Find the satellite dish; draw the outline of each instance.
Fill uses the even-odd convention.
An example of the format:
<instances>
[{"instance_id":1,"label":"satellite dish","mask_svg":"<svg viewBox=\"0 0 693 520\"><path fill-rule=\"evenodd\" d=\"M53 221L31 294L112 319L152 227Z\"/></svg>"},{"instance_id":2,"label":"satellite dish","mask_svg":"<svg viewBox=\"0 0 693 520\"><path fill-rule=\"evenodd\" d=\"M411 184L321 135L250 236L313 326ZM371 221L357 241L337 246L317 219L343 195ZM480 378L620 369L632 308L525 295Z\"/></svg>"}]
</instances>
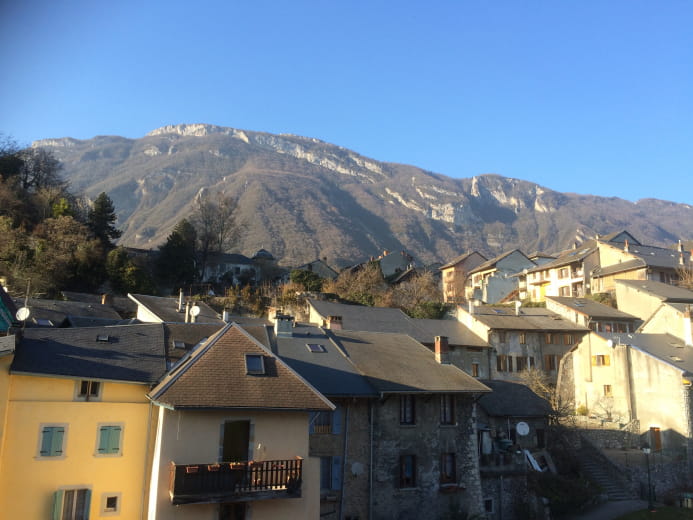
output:
<instances>
[{"instance_id":1,"label":"satellite dish","mask_svg":"<svg viewBox=\"0 0 693 520\"><path fill-rule=\"evenodd\" d=\"M199 306L194 305L194 306L190 308L190 315L194 316L198 316L200 314L200 310L201 310Z\"/></svg>"},{"instance_id":2,"label":"satellite dish","mask_svg":"<svg viewBox=\"0 0 693 520\"><path fill-rule=\"evenodd\" d=\"M529 427L527 423L522 421L517 423L516 428L516 432L521 436L526 436L529 432Z\"/></svg>"},{"instance_id":3,"label":"satellite dish","mask_svg":"<svg viewBox=\"0 0 693 520\"><path fill-rule=\"evenodd\" d=\"M613 348L614 346L614 341L610 339L608 340L607 341L607 345L609 348Z\"/></svg>"},{"instance_id":4,"label":"satellite dish","mask_svg":"<svg viewBox=\"0 0 693 520\"><path fill-rule=\"evenodd\" d=\"M29 317L31 313L29 308L25 307L21 307L16 313L16 317L18 321L26 321Z\"/></svg>"}]
</instances>

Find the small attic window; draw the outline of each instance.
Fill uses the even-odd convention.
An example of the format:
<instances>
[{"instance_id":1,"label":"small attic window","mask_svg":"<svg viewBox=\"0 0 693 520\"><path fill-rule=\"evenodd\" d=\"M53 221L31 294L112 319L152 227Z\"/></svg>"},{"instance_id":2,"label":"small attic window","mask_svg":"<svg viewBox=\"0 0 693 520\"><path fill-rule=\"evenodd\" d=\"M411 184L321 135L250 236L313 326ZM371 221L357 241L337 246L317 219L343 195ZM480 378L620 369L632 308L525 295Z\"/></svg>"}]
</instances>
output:
<instances>
[{"instance_id":1,"label":"small attic window","mask_svg":"<svg viewBox=\"0 0 693 520\"><path fill-rule=\"evenodd\" d=\"M185 342L178 340L174 340L172 341L174 349L185 349Z\"/></svg>"},{"instance_id":2,"label":"small attic window","mask_svg":"<svg viewBox=\"0 0 693 520\"><path fill-rule=\"evenodd\" d=\"M684 360L681 357L677 356L669 356L673 361L677 362L681 362Z\"/></svg>"},{"instance_id":3,"label":"small attic window","mask_svg":"<svg viewBox=\"0 0 693 520\"><path fill-rule=\"evenodd\" d=\"M35 321L38 326L47 327L54 327L54 323L49 319L39 318L35 320Z\"/></svg>"},{"instance_id":4,"label":"small attic window","mask_svg":"<svg viewBox=\"0 0 693 520\"><path fill-rule=\"evenodd\" d=\"M322 353L326 352L326 348L325 346L321 344L316 344L310 343L305 345L310 352L315 353Z\"/></svg>"},{"instance_id":5,"label":"small attic window","mask_svg":"<svg viewBox=\"0 0 693 520\"><path fill-rule=\"evenodd\" d=\"M256 375L261 375L265 373L264 361L264 357L260 354L245 354L245 358L247 374Z\"/></svg>"},{"instance_id":6,"label":"small attic window","mask_svg":"<svg viewBox=\"0 0 693 520\"><path fill-rule=\"evenodd\" d=\"M110 336L107 334L98 334L96 338L96 341L99 342L103 342L108 343L110 340Z\"/></svg>"}]
</instances>

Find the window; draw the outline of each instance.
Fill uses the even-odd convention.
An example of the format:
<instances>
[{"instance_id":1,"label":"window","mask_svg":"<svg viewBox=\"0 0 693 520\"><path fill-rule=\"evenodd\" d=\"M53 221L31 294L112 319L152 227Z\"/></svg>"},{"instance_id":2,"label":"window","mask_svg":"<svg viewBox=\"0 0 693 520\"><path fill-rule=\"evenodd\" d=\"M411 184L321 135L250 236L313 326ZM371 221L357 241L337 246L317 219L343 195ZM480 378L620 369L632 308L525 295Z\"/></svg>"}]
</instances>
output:
<instances>
[{"instance_id":1,"label":"window","mask_svg":"<svg viewBox=\"0 0 693 520\"><path fill-rule=\"evenodd\" d=\"M264 361L264 357L260 354L245 354L246 368L247 372L245 373L252 375L261 375L265 373Z\"/></svg>"},{"instance_id":2,"label":"window","mask_svg":"<svg viewBox=\"0 0 693 520\"><path fill-rule=\"evenodd\" d=\"M558 278L561 279L568 278L569 269L566 267L563 268L559 269L558 274Z\"/></svg>"},{"instance_id":3,"label":"window","mask_svg":"<svg viewBox=\"0 0 693 520\"><path fill-rule=\"evenodd\" d=\"M535 366L535 358L532 356L528 356L528 360L529 368L534 368Z\"/></svg>"},{"instance_id":4,"label":"window","mask_svg":"<svg viewBox=\"0 0 693 520\"><path fill-rule=\"evenodd\" d=\"M609 366L610 364L610 356L608 355L594 355L596 356L592 356L592 366Z\"/></svg>"},{"instance_id":5,"label":"window","mask_svg":"<svg viewBox=\"0 0 693 520\"><path fill-rule=\"evenodd\" d=\"M40 436L39 457L64 457L64 445L66 429L66 425L45 425L41 427Z\"/></svg>"},{"instance_id":6,"label":"window","mask_svg":"<svg viewBox=\"0 0 693 520\"><path fill-rule=\"evenodd\" d=\"M603 385L603 389L604 397L612 397L612 389L611 385Z\"/></svg>"},{"instance_id":7,"label":"window","mask_svg":"<svg viewBox=\"0 0 693 520\"><path fill-rule=\"evenodd\" d=\"M507 372L508 370L508 356L506 355L501 354L497 355L497 371L500 372Z\"/></svg>"},{"instance_id":8,"label":"window","mask_svg":"<svg viewBox=\"0 0 693 520\"><path fill-rule=\"evenodd\" d=\"M547 371L555 371L557 368L557 355L548 354L544 356L544 369Z\"/></svg>"},{"instance_id":9,"label":"window","mask_svg":"<svg viewBox=\"0 0 693 520\"><path fill-rule=\"evenodd\" d=\"M122 426L118 425L100 425L98 429L97 446L96 455L121 455L121 442Z\"/></svg>"},{"instance_id":10,"label":"window","mask_svg":"<svg viewBox=\"0 0 693 520\"><path fill-rule=\"evenodd\" d=\"M409 394L405 395L400 395L400 424L408 425L412 425L416 423L415 408L415 396Z\"/></svg>"},{"instance_id":11,"label":"window","mask_svg":"<svg viewBox=\"0 0 693 520\"><path fill-rule=\"evenodd\" d=\"M522 371L527 369L527 358L522 356L518 357L517 356L515 360L516 364L516 368L518 372Z\"/></svg>"},{"instance_id":12,"label":"window","mask_svg":"<svg viewBox=\"0 0 693 520\"><path fill-rule=\"evenodd\" d=\"M506 332L504 331L499 331L498 334L498 339L500 343L505 343L506 341Z\"/></svg>"},{"instance_id":13,"label":"window","mask_svg":"<svg viewBox=\"0 0 693 520\"><path fill-rule=\"evenodd\" d=\"M443 453L441 457L440 482L444 484L447 483L452 483L456 482L456 458L455 453L449 452L451 453Z\"/></svg>"},{"instance_id":14,"label":"window","mask_svg":"<svg viewBox=\"0 0 693 520\"><path fill-rule=\"evenodd\" d=\"M548 331L545 335L545 343L548 344L552 344L553 342L553 334L549 332Z\"/></svg>"},{"instance_id":15,"label":"window","mask_svg":"<svg viewBox=\"0 0 693 520\"><path fill-rule=\"evenodd\" d=\"M411 488L416 486L416 456L409 454L400 456L399 488Z\"/></svg>"},{"instance_id":16,"label":"window","mask_svg":"<svg viewBox=\"0 0 693 520\"><path fill-rule=\"evenodd\" d=\"M103 493L101 500L101 508L102 516L113 516L117 515L120 511L121 495L120 493Z\"/></svg>"},{"instance_id":17,"label":"window","mask_svg":"<svg viewBox=\"0 0 693 520\"><path fill-rule=\"evenodd\" d=\"M185 342L178 340L173 340L172 342L174 349L178 349L181 350L185 349Z\"/></svg>"},{"instance_id":18,"label":"window","mask_svg":"<svg viewBox=\"0 0 693 520\"><path fill-rule=\"evenodd\" d=\"M472 362L471 365L471 375L474 377L480 377L479 374L479 363L477 362Z\"/></svg>"},{"instance_id":19,"label":"window","mask_svg":"<svg viewBox=\"0 0 693 520\"><path fill-rule=\"evenodd\" d=\"M564 297L570 297L571 295L571 290L570 286L562 286L564 287L559 287L559 296Z\"/></svg>"},{"instance_id":20,"label":"window","mask_svg":"<svg viewBox=\"0 0 693 520\"><path fill-rule=\"evenodd\" d=\"M89 516L91 493L91 489L66 489L57 491L54 495L53 510L52 518L63 520L87 520Z\"/></svg>"},{"instance_id":21,"label":"window","mask_svg":"<svg viewBox=\"0 0 693 520\"><path fill-rule=\"evenodd\" d=\"M322 456L320 459L320 485L321 491L340 490L342 486L341 478L342 472L342 458L338 456Z\"/></svg>"},{"instance_id":22,"label":"window","mask_svg":"<svg viewBox=\"0 0 693 520\"><path fill-rule=\"evenodd\" d=\"M440 423L443 425L452 425L455 423L454 410L454 395L450 394L441 394L440 397Z\"/></svg>"},{"instance_id":23,"label":"window","mask_svg":"<svg viewBox=\"0 0 693 520\"><path fill-rule=\"evenodd\" d=\"M338 406L333 412L312 412L311 416L310 433L325 434L337 434L341 433L341 410Z\"/></svg>"},{"instance_id":24,"label":"window","mask_svg":"<svg viewBox=\"0 0 693 520\"><path fill-rule=\"evenodd\" d=\"M486 513L494 513L494 503L493 499L484 499L484 509Z\"/></svg>"},{"instance_id":25,"label":"window","mask_svg":"<svg viewBox=\"0 0 693 520\"><path fill-rule=\"evenodd\" d=\"M522 344L526 344L526 333L524 332L520 332L519 335L519 343Z\"/></svg>"},{"instance_id":26,"label":"window","mask_svg":"<svg viewBox=\"0 0 693 520\"><path fill-rule=\"evenodd\" d=\"M82 380L77 382L76 396L76 400L91 401L95 400L99 400L101 396L101 383L97 381L87 380Z\"/></svg>"},{"instance_id":27,"label":"window","mask_svg":"<svg viewBox=\"0 0 693 520\"><path fill-rule=\"evenodd\" d=\"M306 344L307 349L311 352L314 353L322 353L326 352L326 348L324 345L318 344Z\"/></svg>"},{"instance_id":28,"label":"window","mask_svg":"<svg viewBox=\"0 0 693 520\"><path fill-rule=\"evenodd\" d=\"M564 346L565 345L572 345L574 342L574 338L572 334L564 334L563 339Z\"/></svg>"}]
</instances>

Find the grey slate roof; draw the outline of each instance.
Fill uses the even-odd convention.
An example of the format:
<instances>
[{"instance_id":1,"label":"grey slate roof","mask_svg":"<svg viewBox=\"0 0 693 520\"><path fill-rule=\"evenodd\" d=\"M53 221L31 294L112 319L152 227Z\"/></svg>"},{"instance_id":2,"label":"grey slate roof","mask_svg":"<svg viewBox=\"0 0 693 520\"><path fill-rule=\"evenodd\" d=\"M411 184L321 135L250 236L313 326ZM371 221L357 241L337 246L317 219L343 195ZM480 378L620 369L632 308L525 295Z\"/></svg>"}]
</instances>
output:
<instances>
[{"instance_id":1,"label":"grey slate roof","mask_svg":"<svg viewBox=\"0 0 693 520\"><path fill-rule=\"evenodd\" d=\"M609 306L587 298L578 298L551 296L547 296L546 299L554 301L581 314L597 319L604 318L626 320L640 321L639 318Z\"/></svg>"},{"instance_id":2,"label":"grey slate roof","mask_svg":"<svg viewBox=\"0 0 693 520\"><path fill-rule=\"evenodd\" d=\"M183 312L178 312L178 298L163 297L135 294L129 294L128 297L140 305L142 305L158 317L164 322L175 323L185 322L185 317ZM221 326L225 325L223 321L216 311L203 302L194 302L200 309L200 313L195 320L196 323L216 323Z\"/></svg>"},{"instance_id":3,"label":"grey slate roof","mask_svg":"<svg viewBox=\"0 0 693 520\"><path fill-rule=\"evenodd\" d=\"M444 336L448 337L448 342L450 346L489 347L488 343L480 338L469 329L457 320L445 319L417 319L409 318L420 332L412 336L420 342L426 344L433 344L436 336Z\"/></svg>"},{"instance_id":4,"label":"grey slate roof","mask_svg":"<svg viewBox=\"0 0 693 520\"><path fill-rule=\"evenodd\" d=\"M153 384L166 372L163 325L159 324L134 325L106 327L65 328L61 329L43 328L26 329L22 340L16 351L14 360L11 366L11 373L22 373L143 383ZM97 341L99 335L108 336L108 341Z\"/></svg>"},{"instance_id":5,"label":"grey slate roof","mask_svg":"<svg viewBox=\"0 0 693 520\"><path fill-rule=\"evenodd\" d=\"M32 298L28 299L27 306L32 313L27 321L27 326L40 325L42 320L49 320L55 328L64 324L68 317L97 318L112 320L113 324L123 319L111 306L93 303ZM24 298L15 298L14 302L17 307L24 307Z\"/></svg>"},{"instance_id":6,"label":"grey slate roof","mask_svg":"<svg viewBox=\"0 0 693 520\"><path fill-rule=\"evenodd\" d=\"M559 267L582 261L586 257L592 253L597 249L597 244L596 240L588 240L575 248L566 250L559 253L555 259L547 262L542 263L536 267L527 270L527 272L536 272Z\"/></svg>"},{"instance_id":7,"label":"grey slate roof","mask_svg":"<svg viewBox=\"0 0 693 520\"><path fill-rule=\"evenodd\" d=\"M618 279L615 284L622 284L657 298L664 302L675 303L693 303L693 291L676 286L650 280L622 280Z\"/></svg>"},{"instance_id":8,"label":"grey slate roof","mask_svg":"<svg viewBox=\"0 0 693 520\"><path fill-rule=\"evenodd\" d=\"M610 339L616 344L625 344L644 352L648 353L665 363L687 373L689 377L693 376L693 347L687 345L680 339L670 334L636 334L614 333L600 333L598 334L606 339Z\"/></svg>"},{"instance_id":9,"label":"grey slate roof","mask_svg":"<svg viewBox=\"0 0 693 520\"><path fill-rule=\"evenodd\" d=\"M217 324L195 323L164 323L164 334L165 348L167 361L173 363L182 357L203 340L211 337L221 329L223 325Z\"/></svg>"},{"instance_id":10,"label":"grey slate roof","mask_svg":"<svg viewBox=\"0 0 693 520\"><path fill-rule=\"evenodd\" d=\"M533 307L524 307L520 309L520 314L516 315L514 309L505 307L489 306L477 306L474 310L474 318L491 329L554 331L562 331L587 332L591 329L572 322L563 318L559 315L543 308Z\"/></svg>"},{"instance_id":11,"label":"grey slate roof","mask_svg":"<svg viewBox=\"0 0 693 520\"><path fill-rule=\"evenodd\" d=\"M277 355L323 394L327 396L374 397L380 395L376 390L359 371L339 347L324 330L318 327L298 324L293 328L293 337L279 337L275 339ZM312 352L308 349L307 344L316 344L325 346L325 352Z\"/></svg>"},{"instance_id":12,"label":"grey slate roof","mask_svg":"<svg viewBox=\"0 0 693 520\"><path fill-rule=\"evenodd\" d=\"M341 349L349 360L380 394L421 392L428 393L482 393L488 391L487 387L455 366L447 364L439 364L430 350L412 338L403 334L343 331L330 331L334 341Z\"/></svg>"},{"instance_id":13,"label":"grey slate roof","mask_svg":"<svg viewBox=\"0 0 693 520\"><path fill-rule=\"evenodd\" d=\"M550 403L536 394L527 386L519 383L497 380L484 380L483 383L491 389L492 393L483 394L478 402L488 416L503 417L543 417L549 415L552 411Z\"/></svg>"},{"instance_id":14,"label":"grey slate roof","mask_svg":"<svg viewBox=\"0 0 693 520\"><path fill-rule=\"evenodd\" d=\"M487 270L492 268L499 262L513 253L518 252L527 258L527 260L533 263L523 252L518 249L514 249L503 253L487 261L472 269L468 273L468 275L479 272Z\"/></svg>"},{"instance_id":15,"label":"grey slate roof","mask_svg":"<svg viewBox=\"0 0 693 520\"><path fill-rule=\"evenodd\" d=\"M15 343L16 339L14 335L10 335L8 336L0 336L0 357L6 355L12 354L15 350Z\"/></svg>"},{"instance_id":16,"label":"grey slate roof","mask_svg":"<svg viewBox=\"0 0 693 520\"><path fill-rule=\"evenodd\" d=\"M486 257L480 253L473 251L462 254L441 266L439 269L444 269L455 266L457 264L463 261L467 258L476 253L487 261Z\"/></svg>"}]
</instances>

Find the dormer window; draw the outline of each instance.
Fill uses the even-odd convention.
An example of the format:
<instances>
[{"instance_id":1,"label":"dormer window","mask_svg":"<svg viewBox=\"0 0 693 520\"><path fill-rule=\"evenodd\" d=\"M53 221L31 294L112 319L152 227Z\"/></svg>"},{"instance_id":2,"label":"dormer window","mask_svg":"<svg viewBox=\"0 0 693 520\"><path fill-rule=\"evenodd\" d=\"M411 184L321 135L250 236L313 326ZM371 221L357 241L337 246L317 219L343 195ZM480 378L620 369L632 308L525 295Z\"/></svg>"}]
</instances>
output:
<instances>
[{"instance_id":1,"label":"dormer window","mask_svg":"<svg viewBox=\"0 0 693 520\"><path fill-rule=\"evenodd\" d=\"M76 400L87 401L99 400L100 398L101 386L100 382L96 381L88 380L81 380L77 382L76 396Z\"/></svg>"},{"instance_id":2,"label":"dormer window","mask_svg":"<svg viewBox=\"0 0 693 520\"><path fill-rule=\"evenodd\" d=\"M246 354L245 358L247 374L254 375L261 375L265 373L264 360L264 356L260 354Z\"/></svg>"}]
</instances>

